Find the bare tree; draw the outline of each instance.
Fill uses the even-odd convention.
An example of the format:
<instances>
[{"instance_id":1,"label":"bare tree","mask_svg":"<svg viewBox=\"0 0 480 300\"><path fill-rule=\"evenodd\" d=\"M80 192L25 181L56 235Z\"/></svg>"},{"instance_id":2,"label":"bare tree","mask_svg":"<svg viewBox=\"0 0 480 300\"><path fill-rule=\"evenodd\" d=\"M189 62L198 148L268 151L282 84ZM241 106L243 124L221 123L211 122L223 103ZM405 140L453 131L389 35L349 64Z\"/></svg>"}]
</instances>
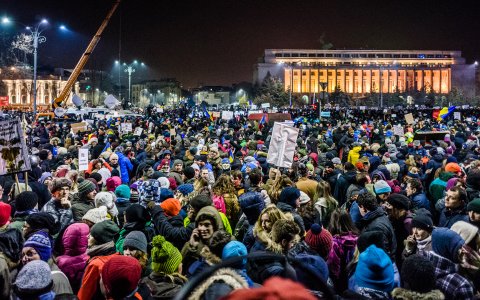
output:
<instances>
[{"instance_id":1,"label":"bare tree","mask_svg":"<svg viewBox=\"0 0 480 300\"><path fill-rule=\"evenodd\" d=\"M11 51L15 57L17 63L21 62L19 63L27 64L27 55L33 53L33 38L32 36L28 34L23 33L16 36L15 37L11 44Z\"/></svg>"}]
</instances>

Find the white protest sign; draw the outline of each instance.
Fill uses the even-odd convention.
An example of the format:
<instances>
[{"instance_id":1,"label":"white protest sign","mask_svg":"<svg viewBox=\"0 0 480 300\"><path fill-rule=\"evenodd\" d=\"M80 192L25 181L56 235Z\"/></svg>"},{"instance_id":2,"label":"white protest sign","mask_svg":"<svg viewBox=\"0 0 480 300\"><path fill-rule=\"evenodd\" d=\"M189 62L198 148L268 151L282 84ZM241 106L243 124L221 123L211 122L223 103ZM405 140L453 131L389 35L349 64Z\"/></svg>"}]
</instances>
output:
<instances>
[{"instance_id":1,"label":"white protest sign","mask_svg":"<svg viewBox=\"0 0 480 300\"><path fill-rule=\"evenodd\" d=\"M270 103L262 103L261 106L263 108L270 108Z\"/></svg>"},{"instance_id":2,"label":"white protest sign","mask_svg":"<svg viewBox=\"0 0 480 300\"><path fill-rule=\"evenodd\" d=\"M256 108L257 110L257 105L253 104L250 106L250 108L255 110Z\"/></svg>"},{"instance_id":3,"label":"white protest sign","mask_svg":"<svg viewBox=\"0 0 480 300\"><path fill-rule=\"evenodd\" d=\"M228 120L233 119L234 115L235 114L231 111L222 111L222 119L224 120Z\"/></svg>"},{"instance_id":4,"label":"white protest sign","mask_svg":"<svg viewBox=\"0 0 480 300\"><path fill-rule=\"evenodd\" d=\"M141 136L142 132L143 132L143 128L139 127L136 127L134 133L135 136Z\"/></svg>"},{"instance_id":5,"label":"white protest sign","mask_svg":"<svg viewBox=\"0 0 480 300\"><path fill-rule=\"evenodd\" d=\"M359 109L362 110L366 110L366 106L360 106Z\"/></svg>"},{"instance_id":6,"label":"white protest sign","mask_svg":"<svg viewBox=\"0 0 480 300\"><path fill-rule=\"evenodd\" d=\"M31 170L30 159L28 156L28 149L25 142L21 120L19 118L12 120L0 121L0 140L3 143L0 143L0 175L10 174L14 173L27 171Z\"/></svg>"},{"instance_id":7,"label":"white protest sign","mask_svg":"<svg viewBox=\"0 0 480 300\"><path fill-rule=\"evenodd\" d=\"M461 112L454 112L454 119L459 120L461 120Z\"/></svg>"},{"instance_id":8,"label":"white protest sign","mask_svg":"<svg viewBox=\"0 0 480 300\"><path fill-rule=\"evenodd\" d=\"M176 129L175 128L171 128L170 131L170 136L173 137L176 135Z\"/></svg>"},{"instance_id":9,"label":"white protest sign","mask_svg":"<svg viewBox=\"0 0 480 300\"><path fill-rule=\"evenodd\" d=\"M118 100L112 95L110 94L105 98L104 103L108 108L112 109L118 104Z\"/></svg>"},{"instance_id":10,"label":"white protest sign","mask_svg":"<svg viewBox=\"0 0 480 300\"><path fill-rule=\"evenodd\" d=\"M88 169L88 148L80 148L78 151L79 156L78 157L79 171L84 171Z\"/></svg>"},{"instance_id":11,"label":"white protest sign","mask_svg":"<svg viewBox=\"0 0 480 300\"><path fill-rule=\"evenodd\" d=\"M122 131L125 132L132 132L132 124L130 123L122 123L121 126Z\"/></svg>"},{"instance_id":12,"label":"white protest sign","mask_svg":"<svg viewBox=\"0 0 480 300\"><path fill-rule=\"evenodd\" d=\"M403 136L404 136L404 130L402 126L394 126L393 129L394 135Z\"/></svg>"},{"instance_id":13,"label":"white protest sign","mask_svg":"<svg viewBox=\"0 0 480 300\"><path fill-rule=\"evenodd\" d=\"M392 119L393 118L396 118L398 116L395 114L391 114Z\"/></svg>"},{"instance_id":14,"label":"white protest sign","mask_svg":"<svg viewBox=\"0 0 480 300\"><path fill-rule=\"evenodd\" d=\"M61 107L57 107L54 111L54 114L58 117L63 117L65 115L66 111L65 109Z\"/></svg>"},{"instance_id":15,"label":"white protest sign","mask_svg":"<svg viewBox=\"0 0 480 300\"><path fill-rule=\"evenodd\" d=\"M80 107L83 105L83 100L76 94L74 94L72 98L72 102L75 106Z\"/></svg>"},{"instance_id":16,"label":"white protest sign","mask_svg":"<svg viewBox=\"0 0 480 300\"><path fill-rule=\"evenodd\" d=\"M292 166L294 154L296 146L296 141L299 133L299 129L284 123L275 122L273 127L271 141L270 146L267 157L267 162L272 164L278 167L284 167L288 168Z\"/></svg>"},{"instance_id":17,"label":"white protest sign","mask_svg":"<svg viewBox=\"0 0 480 300\"><path fill-rule=\"evenodd\" d=\"M412 113L409 113L404 116L407 123L408 124L412 124L414 123L414 119ZM393 118L393 115L392 116Z\"/></svg>"}]
</instances>

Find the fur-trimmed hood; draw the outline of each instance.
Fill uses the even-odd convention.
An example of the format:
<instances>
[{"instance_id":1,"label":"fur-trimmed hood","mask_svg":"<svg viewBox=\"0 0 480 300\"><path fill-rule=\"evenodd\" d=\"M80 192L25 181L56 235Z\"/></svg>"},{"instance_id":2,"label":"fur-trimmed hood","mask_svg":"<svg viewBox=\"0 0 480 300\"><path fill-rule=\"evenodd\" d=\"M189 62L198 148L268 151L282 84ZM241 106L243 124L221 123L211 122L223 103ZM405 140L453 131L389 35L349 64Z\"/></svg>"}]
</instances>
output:
<instances>
[{"instance_id":1,"label":"fur-trimmed hood","mask_svg":"<svg viewBox=\"0 0 480 300\"><path fill-rule=\"evenodd\" d=\"M429 292L425 293L420 293L402 288L395 288L392 292L391 294L393 299L400 300L444 300L445 298L444 294L439 290L433 290Z\"/></svg>"},{"instance_id":2,"label":"fur-trimmed hood","mask_svg":"<svg viewBox=\"0 0 480 300\"><path fill-rule=\"evenodd\" d=\"M208 289L215 283L223 284L227 286L233 291L238 289L249 288L248 284L246 280L234 270L229 268L223 268L218 270L210 276L199 285L196 288L192 293L188 299L193 300L209 298L204 295L208 293Z\"/></svg>"},{"instance_id":3,"label":"fur-trimmed hood","mask_svg":"<svg viewBox=\"0 0 480 300\"><path fill-rule=\"evenodd\" d=\"M222 262L221 258L212 253L208 247L206 246L202 248L200 252L200 256L204 259L207 264L211 266L212 265L219 264Z\"/></svg>"},{"instance_id":4,"label":"fur-trimmed hood","mask_svg":"<svg viewBox=\"0 0 480 300\"><path fill-rule=\"evenodd\" d=\"M282 246L272 240L271 233L267 233L263 228L261 225L261 223L257 221L255 224L253 231L253 234L257 241L263 245L267 251L272 252L279 254L282 254L283 252ZM285 218L292 221L294 220L293 215L290 213L285 213Z\"/></svg>"}]
</instances>

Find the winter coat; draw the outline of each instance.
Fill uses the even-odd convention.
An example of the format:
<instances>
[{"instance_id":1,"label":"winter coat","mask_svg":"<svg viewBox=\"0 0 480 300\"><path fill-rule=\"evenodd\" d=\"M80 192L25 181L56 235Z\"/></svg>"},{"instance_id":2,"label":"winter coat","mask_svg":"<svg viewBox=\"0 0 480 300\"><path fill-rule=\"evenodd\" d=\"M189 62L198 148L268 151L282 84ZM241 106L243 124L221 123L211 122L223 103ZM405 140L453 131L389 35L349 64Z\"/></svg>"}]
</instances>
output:
<instances>
[{"instance_id":1,"label":"winter coat","mask_svg":"<svg viewBox=\"0 0 480 300\"><path fill-rule=\"evenodd\" d=\"M77 198L77 200L72 201L72 206L71 208L72 212L74 222L78 222L82 221L83 216L91 209L95 208L94 201L90 201L86 199L83 199Z\"/></svg>"},{"instance_id":2,"label":"winter coat","mask_svg":"<svg viewBox=\"0 0 480 300\"><path fill-rule=\"evenodd\" d=\"M73 216L71 208L66 208L62 207L62 206L58 200L52 198L50 201L48 201L42 209L42 212L44 212L48 213L54 218L56 223L60 225L60 231L65 228L73 222Z\"/></svg>"},{"instance_id":3,"label":"winter coat","mask_svg":"<svg viewBox=\"0 0 480 300\"><path fill-rule=\"evenodd\" d=\"M0 229L0 253L3 253L10 261L14 262L18 262L21 258L21 252L23 247L24 239L20 230L13 228L6 228L4 229Z\"/></svg>"},{"instance_id":4,"label":"winter coat","mask_svg":"<svg viewBox=\"0 0 480 300\"><path fill-rule=\"evenodd\" d=\"M329 254L326 262L330 271L330 277L334 283L335 289L340 292L342 292L348 288L348 281L347 266L352 259L354 254L357 242L358 236L352 233L348 233L341 235L333 235L333 241L332 248Z\"/></svg>"},{"instance_id":5,"label":"winter coat","mask_svg":"<svg viewBox=\"0 0 480 300\"><path fill-rule=\"evenodd\" d=\"M355 183L356 181L356 171L351 171L346 173L345 173L338 178L336 183L335 188L333 195L335 199L339 202L339 206L340 206L347 201L346 197L347 191L350 185Z\"/></svg>"},{"instance_id":6,"label":"winter coat","mask_svg":"<svg viewBox=\"0 0 480 300\"><path fill-rule=\"evenodd\" d=\"M362 148L361 146L356 146L351 150L349 151L348 156L348 162L352 163L354 166L360 157L360 152Z\"/></svg>"},{"instance_id":7,"label":"winter coat","mask_svg":"<svg viewBox=\"0 0 480 300\"><path fill-rule=\"evenodd\" d=\"M87 225L82 223L73 223L65 231L62 240L64 251L62 255L57 257L57 264L60 270L65 273L74 291L79 289L85 269L87 261L89 257L86 253L88 242L89 229Z\"/></svg>"},{"instance_id":8,"label":"winter coat","mask_svg":"<svg viewBox=\"0 0 480 300\"><path fill-rule=\"evenodd\" d=\"M104 265L114 256L120 254L116 253L111 255L103 256L97 256L89 260L89 261L85 270L80 289L77 295L79 300L103 299L105 298L99 298L100 292L100 287L99 285L101 273Z\"/></svg>"},{"instance_id":9,"label":"winter coat","mask_svg":"<svg viewBox=\"0 0 480 300\"><path fill-rule=\"evenodd\" d=\"M419 300L444 300L445 298L444 294L439 290L438 289L429 291L425 293L421 293L410 290L403 288L395 288L392 292L391 294L393 299L396 300L414 300L412 299Z\"/></svg>"},{"instance_id":10,"label":"winter coat","mask_svg":"<svg viewBox=\"0 0 480 300\"><path fill-rule=\"evenodd\" d=\"M413 206L413 209L414 211L418 209L423 208L427 209L429 211L431 210L430 203L428 199L424 193L417 193L417 194L410 196L411 201Z\"/></svg>"},{"instance_id":11,"label":"winter coat","mask_svg":"<svg viewBox=\"0 0 480 300\"><path fill-rule=\"evenodd\" d=\"M433 203L435 203L444 196L444 193L446 189L447 181L454 176L452 173L447 172L444 172L440 173L439 177L432 181L429 187L429 191L432 198Z\"/></svg>"},{"instance_id":12,"label":"winter coat","mask_svg":"<svg viewBox=\"0 0 480 300\"><path fill-rule=\"evenodd\" d=\"M469 218L466 211L465 207L460 207L462 208L452 209L443 208L440 215L438 226L441 227L445 227L449 228L455 223L458 221L462 221L469 222Z\"/></svg>"},{"instance_id":13,"label":"winter coat","mask_svg":"<svg viewBox=\"0 0 480 300\"><path fill-rule=\"evenodd\" d=\"M187 281L186 278L178 274L174 274L168 275L156 273L151 273L149 276L142 279L141 284L144 284L150 289L152 298L155 300L166 300L173 299Z\"/></svg>"},{"instance_id":14,"label":"winter coat","mask_svg":"<svg viewBox=\"0 0 480 300\"><path fill-rule=\"evenodd\" d=\"M238 289L244 289L249 287L247 280L239 274L234 269L226 268L221 268L214 273L205 280L200 283L190 295L189 299L203 299L208 300L219 299Z\"/></svg>"},{"instance_id":15,"label":"winter coat","mask_svg":"<svg viewBox=\"0 0 480 300\"><path fill-rule=\"evenodd\" d=\"M117 217L120 229L121 228L122 228L124 224L124 218L125 212L132 203L131 203L129 199L120 198L117 198L116 202L115 200L115 206L117 207L118 213Z\"/></svg>"},{"instance_id":16,"label":"winter coat","mask_svg":"<svg viewBox=\"0 0 480 300\"><path fill-rule=\"evenodd\" d=\"M382 207L379 207L375 210L367 213L363 217L356 225L362 232L379 231L383 234L385 241L385 250L392 260L393 262L395 256L397 243L393 227L385 212Z\"/></svg>"},{"instance_id":17,"label":"winter coat","mask_svg":"<svg viewBox=\"0 0 480 300\"><path fill-rule=\"evenodd\" d=\"M307 194L312 201L315 199L316 195L316 191L318 183L317 181L310 179L306 177L302 177L297 181L296 186L297 188Z\"/></svg>"},{"instance_id":18,"label":"winter coat","mask_svg":"<svg viewBox=\"0 0 480 300\"><path fill-rule=\"evenodd\" d=\"M171 172L170 170L169 177L173 177L174 178L177 185L178 186L184 183L183 182L182 174L174 170L172 170Z\"/></svg>"},{"instance_id":19,"label":"winter coat","mask_svg":"<svg viewBox=\"0 0 480 300\"><path fill-rule=\"evenodd\" d=\"M129 184L130 177L129 173L133 170L133 166L129 158L125 156L124 155L123 153L119 152L115 152L118 156L118 162L120 169L120 175L123 184Z\"/></svg>"},{"instance_id":20,"label":"winter coat","mask_svg":"<svg viewBox=\"0 0 480 300\"><path fill-rule=\"evenodd\" d=\"M125 223L123 227L116 238L115 243L115 247L117 252L123 255L123 246L125 238L130 232L135 231L140 231L144 233L146 238L149 245L155 235L153 225L151 221L145 222L147 223L141 222L133 222Z\"/></svg>"}]
</instances>

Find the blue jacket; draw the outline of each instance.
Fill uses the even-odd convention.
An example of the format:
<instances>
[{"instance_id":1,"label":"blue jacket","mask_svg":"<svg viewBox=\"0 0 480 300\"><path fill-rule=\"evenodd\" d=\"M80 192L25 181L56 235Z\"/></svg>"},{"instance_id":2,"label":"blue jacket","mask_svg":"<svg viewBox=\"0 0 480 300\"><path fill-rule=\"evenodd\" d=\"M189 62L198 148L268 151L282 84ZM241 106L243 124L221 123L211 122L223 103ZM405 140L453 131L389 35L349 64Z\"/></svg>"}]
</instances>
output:
<instances>
[{"instance_id":1,"label":"blue jacket","mask_svg":"<svg viewBox=\"0 0 480 300\"><path fill-rule=\"evenodd\" d=\"M119 165L120 169L120 176L123 184L129 184L129 172L133 171L133 166L129 158L125 157L122 152L115 152L118 156Z\"/></svg>"},{"instance_id":2,"label":"blue jacket","mask_svg":"<svg viewBox=\"0 0 480 300\"><path fill-rule=\"evenodd\" d=\"M419 193L412 196L411 200L415 210L420 208L424 208L430 211L431 207L430 208L430 203L428 199L424 193Z\"/></svg>"},{"instance_id":3,"label":"blue jacket","mask_svg":"<svg viewBox=\"0 0 480 300\"><path fill-rule=\"evenodd\" d=\"M443 208L441 212L439 221L438 226L440 227L444 227L451 228L452 225L458 221L464 221L468 223L469 222L469 218L468 216L465 208L456 209L452 210L447 210L447 208Z\"/></svg>"}]
</instances>

